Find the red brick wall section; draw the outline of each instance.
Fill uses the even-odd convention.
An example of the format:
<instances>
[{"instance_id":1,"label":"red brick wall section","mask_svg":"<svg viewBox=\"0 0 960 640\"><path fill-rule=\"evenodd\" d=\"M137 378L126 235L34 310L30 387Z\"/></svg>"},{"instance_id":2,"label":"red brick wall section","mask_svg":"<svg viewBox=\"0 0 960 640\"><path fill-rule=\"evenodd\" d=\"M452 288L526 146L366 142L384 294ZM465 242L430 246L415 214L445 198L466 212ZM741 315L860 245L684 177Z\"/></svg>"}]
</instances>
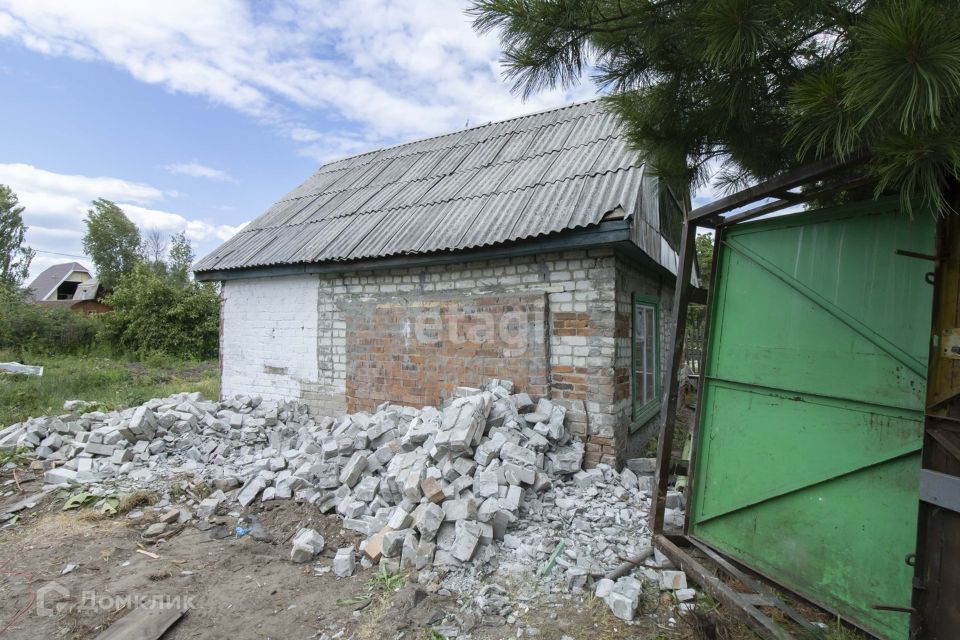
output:
<instances>
[{"instance_id":1,"label":"red brick wall section","mask_svg":"<svg viewBox=\"0 0 960 640\"><path fill-rule=\"evenodd\" d=\"M574 366L567 364L555 364L551 370L551 388L553 397L565 400L584 400L598 398L601 369L596 367ZM579 336L588 337L596 335L592 313L564 312L555 312L551 318L552 336L563 337Z\"/></svg>"},{"instance_id":2,"label":"red brick wall section","mask_svg":"<svg viewBox=\"0 0 960 640\"><path fill-rule=\"evenodd\" d=\"M348 412L369 411L386 401L413 406L435 405L450 397L457 386L481 386L490 378L510 378L517 388L534 396L547 395L548 351L545 326L546 296L541 294L480 295L443 299L428 298L383 300L355 303L343 311L346 324L346 391Z\"/></svg>"},{"instance_id":3,"label":"red brick wall section","mask_svg":"<svg viewBox=\"0 0 960 640\"><path fill-rule=\"evenodd\" d=\"M615 387L614 400L618 402L630 399L631 389L631 376L629 366L617 366L615 369ZM615 327L615 338L628 340L631 338L630 323L630 315L626 313L618 313L616 314ZM629 361L627 358L625 364L629 365Z\"/></svg>"}]
</instances>

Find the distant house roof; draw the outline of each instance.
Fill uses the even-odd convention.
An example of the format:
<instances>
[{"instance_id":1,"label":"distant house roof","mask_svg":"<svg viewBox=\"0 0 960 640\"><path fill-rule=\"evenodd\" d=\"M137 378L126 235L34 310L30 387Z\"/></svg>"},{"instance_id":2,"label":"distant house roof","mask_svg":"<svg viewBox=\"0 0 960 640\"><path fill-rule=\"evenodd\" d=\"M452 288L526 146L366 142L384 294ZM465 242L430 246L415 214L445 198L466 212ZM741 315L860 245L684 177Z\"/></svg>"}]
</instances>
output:
<instances>
[{"instance_id":1,"label":"distant house roof","mask_svg":"<svg viewBox=\"0 0 960 640\"><path fill-rule=\"evenodd\" d=\"M637 213L644 167L636 152L630 149L615 116L603 109L599 101L590 101L396 146L328 163L230 239L194 266L196 273L273 265L343 261L456 250L493 245L599 224L607 213L623 208L626 219Z\"/></svg>"},{"instance_id":2,"label":"distant house roof","mask_svg":"<svg viewBox=\"0 0 960 640\"><path fill-rule=\"evenodd\" d=\"M54 265L49 267L36 277L28 287L31 294L34 299L40 301L45 299L52 292L71 274L77 271L88 274L90 273L88 269L82 265L76 262L72 262Z\"/></svg>"}]
</instances>

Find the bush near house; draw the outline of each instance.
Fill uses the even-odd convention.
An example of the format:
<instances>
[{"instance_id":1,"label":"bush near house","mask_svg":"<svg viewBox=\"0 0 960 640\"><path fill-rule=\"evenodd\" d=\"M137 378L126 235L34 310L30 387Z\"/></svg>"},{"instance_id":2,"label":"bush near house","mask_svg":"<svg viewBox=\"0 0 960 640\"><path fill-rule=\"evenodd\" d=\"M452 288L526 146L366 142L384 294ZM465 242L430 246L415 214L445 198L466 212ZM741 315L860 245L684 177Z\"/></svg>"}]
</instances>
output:
<instances>
[{"instance_id":1,"label":"bush near house","mask_svg":"<svg viewBox=\"0 0 960 640\"><path fill-rule=\"evenodd\" d=\"M144 359L154 355L190 360L216 359L219 342L219 296L216 287L157 273L145 263L120 278L115 290L103 301L114 309L106 314L80 314L61 307L47 307L33 304L23 292L0 286L0 349L7 349L17 359L24 359L25 355L109 355Z\"/></svg>"},{"instance_id":2,"label":"bush near house","mask_svg":"<svg viewBox=\"0 0 960 640\"><path fill-rule=\"evenodd\" d=\"M194 282L159 274L147 265L141 263L130 273L122 277L111 295L104 302L114 310L104 315L104 328L101 335L105 343L118 351L144 357L157 353L183 358L198 359L217 357L219 341L219 316L220 302L216 288L210 284Z\"/></svg>"},{"instance_id":3,"label":"bush near house","mask_svg":"<svg viewBox=\"0 0 960 640\"><path fill-rule=\"evenodd\" d=\"M0 287L0 348L7 348L19 352L71 354L87 353L96 348L103 325L101 316L75 313L64 307L44 307L31 303L22 291L16 291L8 287Z\"/></svg>"}]
</instances>

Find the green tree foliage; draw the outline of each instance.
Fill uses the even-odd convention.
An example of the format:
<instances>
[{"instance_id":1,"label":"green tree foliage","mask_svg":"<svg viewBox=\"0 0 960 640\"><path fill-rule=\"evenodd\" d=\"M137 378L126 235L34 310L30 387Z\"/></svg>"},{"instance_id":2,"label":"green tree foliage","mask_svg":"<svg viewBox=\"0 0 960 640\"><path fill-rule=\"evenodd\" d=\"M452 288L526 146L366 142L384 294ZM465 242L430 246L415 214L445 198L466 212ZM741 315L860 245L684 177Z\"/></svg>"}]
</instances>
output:
<instances>
[{"instance_id":1,"label":"green tree foliage","mask_svg":"<svg viewBox=\"0 0 960 640\"><path fill-rule=\"evenodd\" d=\"M98 343L98 334L102 327L102 316L75 313L66 308L58 306L52 307L35 304L25 291L0 286L0 348L11 349L15 353L78 354L87 353L96 348Z\"/></svg>"},{"instance_id":2,"label":"green tree foliage","mask_svg":"<svg viewBox=\"0 0 960 640\"><path fill-rule=\"evenodd\" d=\"M140 234L136 226L115 203L99 197L90 209L85 220L87 231L83 239L83 247L94 263L100 283L107 289L114 287L122 275L130 273L142 259Z\"/></svg>"},{"instance_id":3,"label":"green tree foliage","mask_svg":"<svg viewBox=\"0 0 960 640\"><path fill-rule=\"evenodd\" d=\"M698 234L695 240L696 258L702 288L710 288L711 265L713 257L714 241L713 235L709 234Z\"/></svg>"},{"instance_id":4,"label":"green tree foliage","mask_svg":"<svg viewBox=\"0 0 960 640\"><path fill-rule=\"evenodd\" d=\"M480 31L496 31L500 35L507 76L515 82L515 89L527 95L543 89L571 85L590 72L599 85L612 90L606 101L625 123L631 142L661 174L680 185L703 183L711 161L723 164L719 181L733 188L824 156L848 157L865 149L872 154L868 170L876 180L876 193L898 191L905 200L916 195L941 205L944 186L956 183L960 159L960 3L948 0L531 0L474 0L470 10Z\"/></svg>"},{"instance_id":5,"label":"green tree foliage","mask_svg":"<svg viewBox=\"0 0 960 640\"><path fill-rule=\"evenodd\" d=\"M22 215L24 207L20 206L16 194L6 185L0 184L0 285L9 288L18 288L22 285L28 274L30 263L35 255L34 251L24 244L25 234L27 228L23 222Z\"/></svg>"},{"instance_id":6,"label":"green tree foliage","mask_svg":"<svg viewBox=\"0 0 960 640\"><path fill-rule=\"evenodd\" d=\"M140 264L130 273L119 279L112 292L104 302L114 310L105 316L106 325L103 337L116 349L144 357L156 353L183 358L200 359L216 356L219 342L219 296L213 285L190 282L181 282L172 277L158 274L148 264Z\"/></svg>"},{"instance_id":7,"label":"green tree foliage","mask_svg":"<svg viewBox=\"0 0 960 640\"><path fill-rule=\"evenodd\" d=\"M169 253L169 274L176 280L186 284L189 280L189 271L194 261L195 257L191 246L185 235L185 232L181 232L172 236Z\"/></svg>"},{"instance_id":8,"label":"green tree foliage","mask_svg":"<svg viewBox=\"0 0 960 640\"><path fill-rule=\"evenodd\" d=\"M695 243L696 257L700 283L701 287L709 289L711 285L711 268L713 256L714 240L713 234L704 234L696 235ZM687 319L687 336L702 337L706 315L706 305L690 304L688 308Z\"/></svg>"}]
</instances>

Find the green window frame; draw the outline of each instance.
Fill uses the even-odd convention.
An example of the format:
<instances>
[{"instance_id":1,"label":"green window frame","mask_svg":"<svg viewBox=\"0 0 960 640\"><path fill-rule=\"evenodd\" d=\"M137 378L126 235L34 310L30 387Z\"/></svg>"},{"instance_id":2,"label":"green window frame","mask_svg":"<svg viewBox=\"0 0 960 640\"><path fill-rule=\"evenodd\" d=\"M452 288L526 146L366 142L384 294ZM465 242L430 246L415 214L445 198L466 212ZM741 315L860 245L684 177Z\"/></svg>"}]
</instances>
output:
<instances>
[{"instance_id":1,"label":"green window frame","mask_svg":"<svg viewBox=\"0 0 960 640\"><path fill-rule=\"evenodd\" d=\"M659 411L660 379L659 310L659 303L655 297L634 293L631 300L631 392L632 414L631 430L639 428Z\"/></svg>"}]
</instances>

